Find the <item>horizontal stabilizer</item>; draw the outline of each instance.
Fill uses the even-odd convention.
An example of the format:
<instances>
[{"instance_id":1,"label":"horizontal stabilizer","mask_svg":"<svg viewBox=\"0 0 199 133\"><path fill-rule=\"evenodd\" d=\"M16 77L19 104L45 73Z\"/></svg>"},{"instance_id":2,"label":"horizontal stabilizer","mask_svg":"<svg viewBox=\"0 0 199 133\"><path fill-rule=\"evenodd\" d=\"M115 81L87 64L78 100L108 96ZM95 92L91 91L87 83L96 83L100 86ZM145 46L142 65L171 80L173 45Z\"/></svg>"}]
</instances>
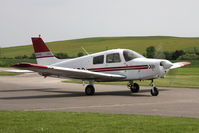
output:
<instances>
[{"instance_id":1,"label":"horizontal stabilizer","mask_svg":"<svg viewBox=\"0 0 199 133\"><path fill-rule=\"evenodd\" d=\"M27 70L21 70L13 69L11 70L0 70L6 72L21 73L33 73L33 71Z\"/></svg>"}]
</instances>

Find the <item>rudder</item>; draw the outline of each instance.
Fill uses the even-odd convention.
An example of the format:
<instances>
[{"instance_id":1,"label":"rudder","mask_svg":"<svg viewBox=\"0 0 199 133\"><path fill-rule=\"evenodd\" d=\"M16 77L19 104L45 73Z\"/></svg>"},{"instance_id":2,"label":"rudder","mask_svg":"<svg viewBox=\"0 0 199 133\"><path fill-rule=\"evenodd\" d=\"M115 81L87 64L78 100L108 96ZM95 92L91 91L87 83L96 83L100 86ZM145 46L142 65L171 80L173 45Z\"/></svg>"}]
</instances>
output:
<instances>
[{"instance_id":1,"label":"rudder","mask_svg":"<svg viewBox=\"0 0 199 133\"><path fill-rule=\"evenodd\" d=\"M42 39L43 38L37 37L32 37L31 40L32 38L33 47L35 52L35 56L37 61L37 64L44 65L50 65L61 61L55 57L49 49Z\"/></svg>"}]
</instances>

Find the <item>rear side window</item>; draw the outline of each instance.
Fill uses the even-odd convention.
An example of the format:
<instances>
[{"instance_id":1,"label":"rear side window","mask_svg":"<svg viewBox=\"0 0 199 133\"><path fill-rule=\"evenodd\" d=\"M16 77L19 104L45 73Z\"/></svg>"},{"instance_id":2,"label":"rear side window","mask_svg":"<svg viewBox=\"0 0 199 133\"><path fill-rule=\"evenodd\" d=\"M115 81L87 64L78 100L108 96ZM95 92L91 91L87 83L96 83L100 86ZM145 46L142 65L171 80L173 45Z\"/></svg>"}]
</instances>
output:
<instances>
[{"instance_id":1,"label":"rear side window","mask_svg":"<svg viewBox=\"0 0 199 133\"><path fill-rule=\"evenodd\" d=\"M104 55L99 55L101 56L97 56L93 58L93 64L103 64L104 62Z\"/></svg>"},{"instance_id":2,"label":"rear side window","mask_svg":"<svg viewBox=\"0 0 199 133\"><path fill-rule=\"evenodd\" d=\"M114 53L112 54L108 54L106 57L106 62L109 63L114 63L121 62L120 56L119 53Z\"/></svg>"}]
</instances>

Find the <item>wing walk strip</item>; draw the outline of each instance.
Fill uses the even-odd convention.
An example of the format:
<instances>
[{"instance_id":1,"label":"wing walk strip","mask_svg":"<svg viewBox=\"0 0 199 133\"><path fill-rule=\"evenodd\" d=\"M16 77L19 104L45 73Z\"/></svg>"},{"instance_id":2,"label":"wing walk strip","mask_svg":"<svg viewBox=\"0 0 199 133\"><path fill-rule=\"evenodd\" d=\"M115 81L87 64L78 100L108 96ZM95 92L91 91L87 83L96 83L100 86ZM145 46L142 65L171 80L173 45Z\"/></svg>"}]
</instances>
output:
<instances>
[{"instance_id":1,"label":"wing walk strip","mask_svg":"<svg viewBox=\"0 0 199 133\"><path fill-rule=\"evenodd\" d=\"M135 66L127 66L117 67L113 67L99 68L93 68L87 69L87 70L95 72L99 72L110 71L116 71L127 70L131 70L146 69L151 69L153 68L149 65L139 65Z\"/></svg>"}]
</instances>

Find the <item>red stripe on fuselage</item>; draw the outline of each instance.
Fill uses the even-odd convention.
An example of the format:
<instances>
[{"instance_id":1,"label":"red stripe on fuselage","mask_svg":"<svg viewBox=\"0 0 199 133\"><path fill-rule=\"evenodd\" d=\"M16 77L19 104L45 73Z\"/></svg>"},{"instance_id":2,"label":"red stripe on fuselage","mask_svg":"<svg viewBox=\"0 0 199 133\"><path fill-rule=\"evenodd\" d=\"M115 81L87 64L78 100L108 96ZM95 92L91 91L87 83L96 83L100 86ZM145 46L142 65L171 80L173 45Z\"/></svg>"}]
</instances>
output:
<instances>
[{"instance_id":1,"label":"red stripe on fuselage","mask_svg":"<svg viewBox=\"0 0 199 133\"><path fill-rule=\"evenodd\" d=\"M127 66L117 67L113 67L99 68L94 68L86 69L94 72L98 72L111 71L115 71L130 70L134 70L145 69L149 69L151 68L147 65L140 65L136 66Z\"/></svg>"}]
</instances>

